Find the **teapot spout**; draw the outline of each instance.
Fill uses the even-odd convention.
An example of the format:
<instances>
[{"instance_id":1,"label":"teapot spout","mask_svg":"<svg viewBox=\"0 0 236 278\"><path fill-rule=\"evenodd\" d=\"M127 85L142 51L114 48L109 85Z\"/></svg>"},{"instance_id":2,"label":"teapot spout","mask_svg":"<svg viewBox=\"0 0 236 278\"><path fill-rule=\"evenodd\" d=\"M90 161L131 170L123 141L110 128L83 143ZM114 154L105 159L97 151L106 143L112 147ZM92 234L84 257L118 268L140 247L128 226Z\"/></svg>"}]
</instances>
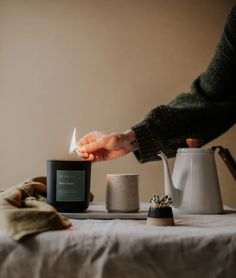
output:
<instances>
[{"instance_id":1,"label":"teapot spout","mask_svg":"<svg viewBox=\"0 0 236 278\"><path fill-rule=\"evenodd\" d=\"M162 152L161 151L156 154L162 159L164 168L164 182L165 194L171 197L173 202L173 207L178 207L178 206L180 199L180 193L178 189L176 188L175 187L172 180L169 168L168 161L166 155Z\"/></svg>"}]
</instances>

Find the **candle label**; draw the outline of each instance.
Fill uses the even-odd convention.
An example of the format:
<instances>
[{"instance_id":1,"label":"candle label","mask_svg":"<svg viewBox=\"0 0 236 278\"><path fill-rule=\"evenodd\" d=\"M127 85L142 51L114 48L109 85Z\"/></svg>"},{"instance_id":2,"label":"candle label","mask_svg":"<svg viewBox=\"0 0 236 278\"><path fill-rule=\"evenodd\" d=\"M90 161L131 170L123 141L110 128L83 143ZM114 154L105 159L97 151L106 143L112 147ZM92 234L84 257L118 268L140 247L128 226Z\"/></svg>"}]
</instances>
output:
<instances>
[{"instance_id":1,"label":"candle label","mask_svg":"<svg viewBox=\"0 0 236 278\"><path fill-rule=\"evenodd\" d=\"M84 201L85 197L85 171L71 170L57 170L56 194L56 201L61 202L73 202Z\"/></svg>"}]
</instances>

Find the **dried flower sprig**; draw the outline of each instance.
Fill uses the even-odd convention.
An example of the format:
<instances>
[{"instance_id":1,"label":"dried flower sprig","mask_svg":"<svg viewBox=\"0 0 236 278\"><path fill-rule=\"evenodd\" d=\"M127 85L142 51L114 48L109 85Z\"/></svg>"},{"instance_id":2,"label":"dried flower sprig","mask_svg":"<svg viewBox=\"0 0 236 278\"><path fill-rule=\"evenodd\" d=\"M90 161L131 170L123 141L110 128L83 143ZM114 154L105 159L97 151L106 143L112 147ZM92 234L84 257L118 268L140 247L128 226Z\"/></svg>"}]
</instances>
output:
<instances>
[{"instance_id":1,"label":"dried flower sprig","mask_svg":"<svg viewBox=\"0 0 236 278\"><path fill-rule=\"evenodd\" d=\"M171 198L167 195L160 196L158 193L158 195L154 194L151 198L150 201L153 207L161 208L165 207L169 207L171 203L172 204L173 203Z\"/></svg>"}]
</instances>

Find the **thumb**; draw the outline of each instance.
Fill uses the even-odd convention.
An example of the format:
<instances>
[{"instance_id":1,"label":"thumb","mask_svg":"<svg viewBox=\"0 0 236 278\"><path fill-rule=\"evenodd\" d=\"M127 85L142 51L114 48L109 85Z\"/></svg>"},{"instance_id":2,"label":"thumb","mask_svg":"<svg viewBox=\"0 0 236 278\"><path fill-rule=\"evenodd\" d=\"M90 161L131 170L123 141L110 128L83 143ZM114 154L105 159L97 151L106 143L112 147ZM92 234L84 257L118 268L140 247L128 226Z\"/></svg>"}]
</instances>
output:
<instances>
[{"instance_id":1,"label":"thumb","mask_svg":"<svg viewBox=\"0 0 236 278\"><path fill-rule=\"evenodd\" d=\"M99 150L100 149L105 148L108 140L106 137L102 137L104 138L101 138L95 142L81 146L80 148L83 152L92 153L93 153Z\"/></svg>"}]
</instances>

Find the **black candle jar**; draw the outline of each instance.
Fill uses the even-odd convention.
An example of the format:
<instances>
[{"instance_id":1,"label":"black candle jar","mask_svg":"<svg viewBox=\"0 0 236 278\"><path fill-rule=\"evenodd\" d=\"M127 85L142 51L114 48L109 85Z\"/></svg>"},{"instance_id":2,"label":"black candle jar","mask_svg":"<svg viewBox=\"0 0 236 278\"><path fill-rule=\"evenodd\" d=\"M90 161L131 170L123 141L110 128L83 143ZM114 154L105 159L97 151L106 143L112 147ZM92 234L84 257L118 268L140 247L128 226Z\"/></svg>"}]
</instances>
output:
<instances>
[{"instance_id":1,"label":"black candle jar","mask_svg":"<svg viewBox=\"0 0 236 278\"><path fill-rule=\"evenodd\" d=\"M79 212L84 211L89 207L90 188L91 166L91 161L78 161L56 160L47 160L47 198L48 202L55 207L58 211L63 212Z\"/></svg>"}]
</instances>

